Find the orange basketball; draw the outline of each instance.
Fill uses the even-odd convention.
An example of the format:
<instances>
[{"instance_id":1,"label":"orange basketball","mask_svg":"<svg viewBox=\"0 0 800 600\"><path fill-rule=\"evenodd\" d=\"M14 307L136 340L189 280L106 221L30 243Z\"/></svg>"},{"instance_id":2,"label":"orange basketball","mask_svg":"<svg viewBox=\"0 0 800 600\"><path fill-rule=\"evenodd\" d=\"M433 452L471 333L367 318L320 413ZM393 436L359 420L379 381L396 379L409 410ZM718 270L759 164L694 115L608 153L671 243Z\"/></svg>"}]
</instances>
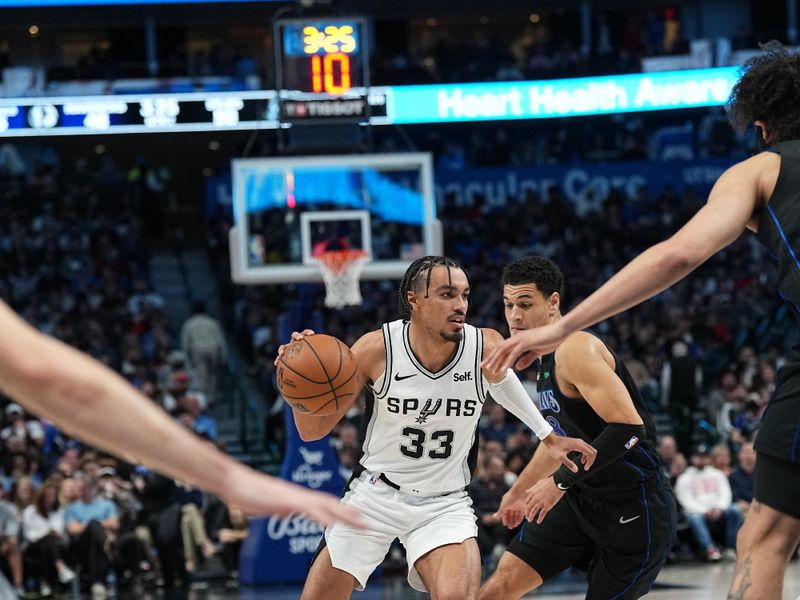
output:
<instances>
[{"instance_id":1,"label":"orange basketball","mask_svg":"<svg viewBox=\"0 0 800 600\"><path fill-rule=\"evenodd\" d=\"M361 381L356 360L349 347L335 337L322 334L316 334L291 343L278 363L277 380L280 391L287 402L296 410L309 415L328 416L338 412L340 405L351 401L353 396L360 390Z\"/></svg>"}]
</instances>

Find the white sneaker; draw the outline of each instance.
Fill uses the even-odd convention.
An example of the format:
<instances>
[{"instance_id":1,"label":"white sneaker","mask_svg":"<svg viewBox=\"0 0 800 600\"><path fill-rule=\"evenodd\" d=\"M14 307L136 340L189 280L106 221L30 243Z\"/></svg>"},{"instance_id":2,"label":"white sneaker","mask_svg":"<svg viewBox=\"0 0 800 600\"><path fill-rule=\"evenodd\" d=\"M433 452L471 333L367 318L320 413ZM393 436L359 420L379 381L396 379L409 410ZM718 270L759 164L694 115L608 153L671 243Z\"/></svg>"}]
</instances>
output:
<instances>
[{"instance_id":1,"label":"white sneaker","mask_svg":"<svg viewBox=\"0 0 800 600\"><path fill-rule=\"evenodd\" d=\"M52 591L50 587L47 583L43 582L42 582L39 587L39 592L41 596L46 597L51 595Z\"/></svg>"},{"instance_id":2,"label":"white sneaker","mask_svg":"<svg viewBox=\"0 0 800 600\"><path fill-rule=\"evenodd\" d=\"M75 574L73 570L66 566L62 567L64 568L59 569L58 574L58 578L60 583L65 584L69 583L75 578Z\"/></svg>"},{"instance_id":3,"label":"white sneaker","mask_svg":"<svg viewBox=\"0 0 800 600\"><path fill-rule=\"evenodd\" d=\"M92 600L106 600L107 596L107 592L105 584L100 583L94 583L91 587Z\"/></svg>"},{"instance_id":4,"label":"white sneaker","mask_svg":"<svg viewBox=\"0 0 800 600\"><path fill-rule=\"evenodd\" d=\"M723 552L723 559L726 561L735 562L737 558L736 552L735 550L730 548L726 548Z\"/></svg>"}]
</instances>

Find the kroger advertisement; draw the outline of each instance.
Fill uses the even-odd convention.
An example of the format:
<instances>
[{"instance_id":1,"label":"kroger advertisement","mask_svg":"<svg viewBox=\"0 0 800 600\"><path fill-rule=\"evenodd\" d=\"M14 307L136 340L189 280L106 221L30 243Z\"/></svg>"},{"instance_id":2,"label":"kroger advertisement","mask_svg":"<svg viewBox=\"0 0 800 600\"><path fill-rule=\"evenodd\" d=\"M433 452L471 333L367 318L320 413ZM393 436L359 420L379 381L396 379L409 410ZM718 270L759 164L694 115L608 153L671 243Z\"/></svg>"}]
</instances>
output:
<instances>
[{"instance_id":1,"label":"kroger advertisement","mask_svg":"<svg viewBox=\"0 0 800 600\"><path fill-rule=\"evenodd\" d=\"M600 204L612 189L619 188L627 198L635 198L640 188L646 188L653 197L668 186L678 191L691 187L701 193L706 193L717 179L732 163L730 159L704 159L692 161L676 161L653 163L645 161L598 163L528 167L479 168L460 170L438 169L435 176L436 193L440 208L446 204L465 206L473 204L478 196L482 196L487 207L501 209L509 202L525 198L531 192L540 197L546 197L547 190L553 186L558 187L567 199L574 203L579 214L583 214Z\"/></svg>"},{"instance_id":2,"label":"kroger advertisement","mask_svg":"<svg viewBox=\"0 0 800 600\"><path fill-rule=\"evenodd\" d=\"M249 535L243 545L240 561L240 577L243 584L253 585L299 581L303 581L322 536L323 528L303 515L294 514L288 517L271 517L251 520ZM328 438L312 442L302 442L297 431L288 404L285 408L285 429L287 433L287 444L281 474L282 478L305 487L338 495L342 492L344 482L340 476L338 460Z\"/></svg>"}]
</instances>

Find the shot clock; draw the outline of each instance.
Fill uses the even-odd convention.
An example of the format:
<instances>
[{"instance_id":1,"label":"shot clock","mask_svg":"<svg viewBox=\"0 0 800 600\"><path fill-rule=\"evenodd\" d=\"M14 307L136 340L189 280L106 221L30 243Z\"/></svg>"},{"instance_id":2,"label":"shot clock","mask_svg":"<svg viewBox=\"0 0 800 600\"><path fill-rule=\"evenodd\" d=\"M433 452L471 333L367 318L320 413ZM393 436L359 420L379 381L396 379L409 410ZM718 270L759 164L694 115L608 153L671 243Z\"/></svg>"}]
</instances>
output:
<instances>
[{"instance_id":1,"label":"shot clock","mask_svg":"<svg viewBox=\"0 0 800 600\"><path fill-rule=\"evenodd\" d=\"M277 64L277 76L282 120L294 123L328 121L362 121L370 115L367 100L368 76L368 54L366 25L364 20L357 18L334 18L330 19L303 19L281 20L277 22L275 32Z\"/></svg>"}]
</instances>

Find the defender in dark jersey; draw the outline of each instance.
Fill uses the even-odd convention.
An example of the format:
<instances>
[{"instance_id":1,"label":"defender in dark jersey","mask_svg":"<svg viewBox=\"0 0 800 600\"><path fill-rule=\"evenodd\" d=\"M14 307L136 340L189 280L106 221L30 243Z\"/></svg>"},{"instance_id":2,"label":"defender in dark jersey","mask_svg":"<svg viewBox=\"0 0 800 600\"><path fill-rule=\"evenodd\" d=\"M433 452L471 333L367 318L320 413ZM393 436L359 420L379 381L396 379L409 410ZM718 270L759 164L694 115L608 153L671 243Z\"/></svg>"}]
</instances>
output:
<instances>
[{"instance_id":1,"label":"defender in dark jersey","mask_svg":"<svg viewBox=\"0 0 800 600\"><path fill-rule=\"evenodd\" d=\"M599 338L588 332L577 332L538 362L536 404L557 434L585 439L598 451L592 471L566 472L539 450L501 502L498 514L505 525L515 528L526 515L528 519L503 556L496 571L480 591L482 600L516 599L571 566L587 572L589 584L588 599L637 598L648 592L672 545L676 515L674 495L660 473L662 465L656 450L655 428L629 372L618 357ZM503 274L505 314L512 336L560 319L560 294L564 279L556 264L542 257L525 257L507 266Z\"/></svg>"},{"instance_id":2,"label":"defender in dark jersey","mask_svg":"<svg viewBox=\"0 0 800 600\"><path fill-rule=\"evenodd\" d=\"M579 331L650 298L680 280L747 230L755 231L778 265L779 291L796 314L800 305L800 114L800 55L789 52L775 41L764 47L765 53L747 62L727 104L733 128L742 131L754 123L763 144L772 147L728 169L717 181L705 206L672 237L644 252L557 323L523 333L501 344L484 363L492 370L515 363L522 369L538 355L549 353L574 331ZM765 414L756 442L755 498L737 538L737 565L729 599L779 600L782 594L784 573L790 557L800 541L800 355L796 350L789 363L780 370L777 386Z\"/></svg>"}]
</instances>

